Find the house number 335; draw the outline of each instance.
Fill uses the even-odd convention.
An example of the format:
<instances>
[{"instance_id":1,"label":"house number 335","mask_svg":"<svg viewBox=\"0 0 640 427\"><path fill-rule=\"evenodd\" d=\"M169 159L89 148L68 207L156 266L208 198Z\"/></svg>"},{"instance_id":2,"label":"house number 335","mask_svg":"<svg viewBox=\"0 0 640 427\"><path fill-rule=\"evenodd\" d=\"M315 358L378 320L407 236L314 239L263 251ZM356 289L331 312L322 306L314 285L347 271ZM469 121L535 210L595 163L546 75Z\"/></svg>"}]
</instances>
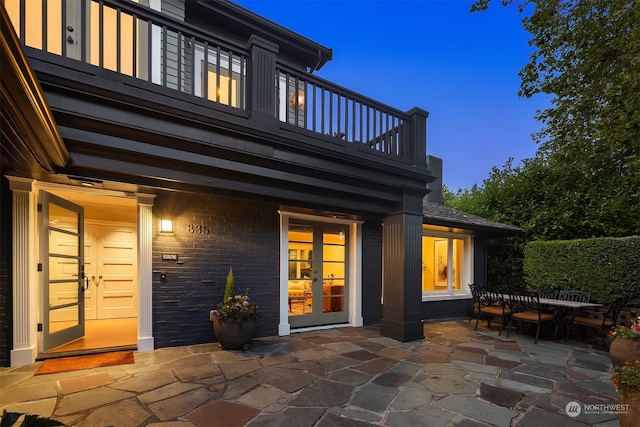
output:
<instances>
[{"instance_id":1,"label":"house number 335","mask_svg":"<svg viewBox=\"0 0 640 427\"><path fill-rule=\"evenodd\" d=\"M193 234L209 234L210 232L210 227L205 225L195 224L188 224L187 228L187 232Z\"/></svg>"}]
</instances>

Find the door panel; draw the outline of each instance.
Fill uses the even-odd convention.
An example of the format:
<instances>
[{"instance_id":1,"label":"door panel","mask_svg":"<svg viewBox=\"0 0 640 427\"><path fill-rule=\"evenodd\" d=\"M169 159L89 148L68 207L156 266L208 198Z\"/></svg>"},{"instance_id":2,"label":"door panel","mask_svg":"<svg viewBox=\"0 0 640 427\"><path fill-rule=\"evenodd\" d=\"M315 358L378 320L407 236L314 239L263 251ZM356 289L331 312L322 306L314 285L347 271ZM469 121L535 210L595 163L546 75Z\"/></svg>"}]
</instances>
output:
<instances>
[{"instance_id":1,"label":"door panel","mask_svg":"<svg viewBox=\"0 0 640 427\"><path fill-rule=\"evenodd\" d=\"M293 328L346 322L348 320L347 287L346 274L347 270L346 245L347 239L346 235L347 229L345 225L302 222L292 220L289 225L288 254L289 274L288 278L289 322Z\"/></svg>"},{"instance_id":2,"label":"door panel","mask_svg":"<svg viewBox=\"0 0 640 427\"><path fill-rule=\"evenodd\" d=\"M88 254L85 270L89 280L89 289L86 293L86 316L92 315L91 319L102 319L132 317L137 317L137 285L136 276L137 272L136 255L136 231L135 226L90 224L86 226L85 240L91 242L85 245Z\"/></svg>"},{"instance_id":3,"label":"door panel","mask_svg":"<svg viewBox=\"0 0 640 427\"><path fill-rule=\"evenodd\" d=\"M41 190L39 209L41 213L40 231L41 243L43 322L43 352L84 335L84 300L83 296L84 286L84 268L83 264L84 254L83 234L84 230L84 212L82 207Z\"/></svg>"}]
</instances>

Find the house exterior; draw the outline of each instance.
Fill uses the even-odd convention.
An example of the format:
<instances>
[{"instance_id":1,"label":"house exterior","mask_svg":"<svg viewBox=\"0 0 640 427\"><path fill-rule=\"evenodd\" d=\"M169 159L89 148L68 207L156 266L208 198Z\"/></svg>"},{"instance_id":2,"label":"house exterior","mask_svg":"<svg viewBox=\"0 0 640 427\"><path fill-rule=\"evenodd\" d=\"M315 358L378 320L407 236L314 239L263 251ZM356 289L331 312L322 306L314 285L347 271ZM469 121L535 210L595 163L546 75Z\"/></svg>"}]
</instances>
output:
<instances>
[{"instance_id":1,"label":"house exterior","mask_svg":"<svg viewBox=\"0 0 640 427\"><path fill-rule=\"evenodd\" d=\"M138 351L214 341L209 312L223 298L227 270L233 267L237 292L247 291L260 308L259 336L283 335L316 328L381 324L381 334L404 341L422 338L424 318L465 316L470 305L469 283L484 281L484 239L519 232L514 228L457 213L438 204L442 161L426 154L426 111L416 108L403 112L314 75L333 56L332 50L227 1L139 0L86 0L51 2L5 0L2 5L2 144L1 231L3 236L0 266L0 366L24 366L55 347L83 336L87 321L136 318Z\"/></svg>"}]
</instances>

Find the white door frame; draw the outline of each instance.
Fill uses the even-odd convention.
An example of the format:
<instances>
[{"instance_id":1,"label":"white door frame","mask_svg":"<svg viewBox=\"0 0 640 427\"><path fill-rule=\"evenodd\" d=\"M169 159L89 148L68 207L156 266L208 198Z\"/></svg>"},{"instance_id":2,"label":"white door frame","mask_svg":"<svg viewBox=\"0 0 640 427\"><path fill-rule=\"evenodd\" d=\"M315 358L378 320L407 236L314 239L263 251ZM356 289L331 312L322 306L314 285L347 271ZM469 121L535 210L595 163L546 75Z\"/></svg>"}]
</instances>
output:
<instances>
[{"instance_id":1,"label":"white door frame","mask_svg":"<svg viewBox=\"0 0 640 427\"><path fill-rule=\"evenodd\" d=\"M349 283L348 323L339 326L346 326L359 327L363 326L362 307L362 221L311 215L288 211L279 210L280 220L280 319L278 332L280 336L290 335L292 331L288 319L288 273L289 269L288 256L288 231L289 219L294 218L319 222L345 224L349 227L348 257L349 263L347 275ZM322 326L296 329L293 332L334 328L338 325L326 325Z\"/></svg>"},{"instance_id":2,"label":"white door frame","mask_svg":"<svg viewBox=\"0 0 640 427\"><path fill-rule=\"evenodd\" d=\"M134 194L122 192L94 189L88 189L72 186L42 182L27 178L7 176L12 193L13 207L12 241L13 267L12 283L13 297L13 340L10 355L10 366L21 366L33 364L42 345L41 339L42 333L38 333L38 325L42 318L38 301L40 297L40 283L37 265L39 261L38 249L39 243L37 216L37 193L41 188L48 191L58 189L127 198L137 199L138 289L138 352L154 350L154 341L152 328L152 212L155 195L139 193Z\"/></svg>"}]
</instances>

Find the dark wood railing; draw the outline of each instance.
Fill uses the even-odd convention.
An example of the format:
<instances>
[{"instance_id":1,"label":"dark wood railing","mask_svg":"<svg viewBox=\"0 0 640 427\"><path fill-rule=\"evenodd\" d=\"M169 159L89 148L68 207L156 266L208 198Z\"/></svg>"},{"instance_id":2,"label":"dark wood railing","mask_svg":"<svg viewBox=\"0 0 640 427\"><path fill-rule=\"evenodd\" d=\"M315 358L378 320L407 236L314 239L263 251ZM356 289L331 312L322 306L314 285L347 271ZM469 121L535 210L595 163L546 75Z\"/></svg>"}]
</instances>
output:
<instances>
[{"instance_id":1,"label":"dark wood railing","mask_svg":"<svg viewBox=\"0 0 640 427\"><path fill-rule=\"evenodd\" d=\"M293 70L279 63L277 72L278 92L278 117L280 121L314 132L351 143L358 143L380 152L402 156L402 144L406 134L406 124L410 119L409 115L313 75Z\"/></svg>"},{"instance_id":2,"label":"dark wood railing","mask_svg":"<svg viewBox=\"0 0 640 427\"><path fill-rule=\"evenodd\" d=\"M29 0L6 0L7 9L24 45L86 63L207 100L219 105L240 110L249 110L248 75L251 71L252 47L241 46L205 30L135 3L118 0L96 0L77 2L37 2ZM308 73L277 62L275 68L268 70L255 64L253 69L274 74L259 80L266 83L276 81L274 111L269 115L291 129L302 130L321 139L355 144L392 157L398 156L415 160L425 149L416 151L415 131L421 119L410 114L400 111Z\"/></svg>"}]
</instances>

